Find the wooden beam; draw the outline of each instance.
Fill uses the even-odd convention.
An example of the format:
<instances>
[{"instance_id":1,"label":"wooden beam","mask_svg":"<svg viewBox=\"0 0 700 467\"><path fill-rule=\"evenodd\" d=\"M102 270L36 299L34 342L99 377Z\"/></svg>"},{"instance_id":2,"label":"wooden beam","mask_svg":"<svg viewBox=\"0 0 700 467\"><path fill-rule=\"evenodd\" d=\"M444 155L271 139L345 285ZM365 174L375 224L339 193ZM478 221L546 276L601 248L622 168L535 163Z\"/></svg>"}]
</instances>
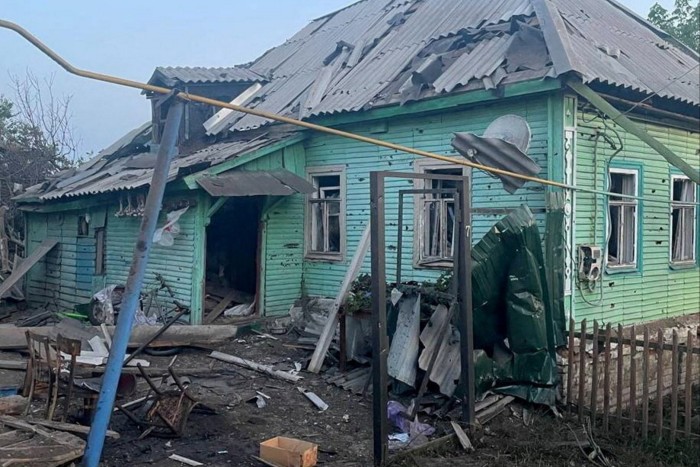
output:
<instances>
[{"instance_id":1,"label":"wooden beam","mask_svg":"<svg viewBox=\"0 0 700 467\"><path fill-rule=\"evenodd\" d=\"M13 271L11 275L0 284L0 298L7 292L40 260L51 250L58 244L58 240L49 238L42 241L42 242L28 257L24 259L19 267Z\"/></svg>"},{"instance_id":2,"label":"wooden beam","mask_svg":"<svg viewBox=\"0 0 700 467\"><path fill-rule=\"evenodd\" d=\"M37 425L61 431L86 435L89 433L90 427L76 424L39 419L22 419L25 422L32 425ZM13 426L12 423L17 421L17 418L6 416L0 416L0 422L7 424L9 426ZM106 435L108 438L115 439L119 439L121 435L117 432L112 430L107 430Z\"/></svg>"},{"instance_id":3,"label":"wooden beam","mask_svg":"<svg viewBox=\"0 0 700 467\"><path fill-rule=\"evenodd\" d=\"M15 360L0 360L0 369L7 370L19 370L23 371L26 370L27 365L26 361L22 360L19 361Z\"/></svg>"},{"instance_id":4,"label":"wooden beam","mask_svg":"<svg viewBox=\"0 0 700 467\"><path fill-rule=\"evenodd\" d=\"M194 346L205 347L230 342L238 334L238 327L233 325L179 325L168 328L165 333L148 346L153 347ZM0 350L24 350L27 345L25 333L28 330L41 335L47 335L54 338L59 331L56 326L47 326L43 327L0 327ZM141 325L133 327L128 345L131 349L138 347L152 337L162 326ZM93 331L96 335L101 333L101 329L97 327L87 327L86 331ZM114 335L114 326L108 326L107 329L110 335Z\"/></svg>"},{"instance_id":5,"label":"wooden beam","mask_svg":"<svg viewBox=\"0 0 700 467\"><path fill-rule=\"evenodd\" d=\"M276 370L269 366L260 364L252 361L243 359L235 356L220 352L214 351L209 356L215 359L240 366L252 370L256 371L290 382L297 382L303 378L300 376L282 371Z\"/></svg>"},{"instance_id":6,"label":"wooden beam","mask_svg":"<svg viewBox=\"0 0 700 467\"><path fill-rule=\"evenodd\" d=\"M210 324L215 320L227 309L228 305L238 297L240 299L240 292L236 290L230 290L227 294L214 308L209 314L207 314L203 321L204 324Z\"/></svg>"},{"instance_id":7,"label":"wooden beam","mask_svg":"<svg viewBox=\"0 0 700 467\"><path fill-rule=\"evenodd\" d=\"M325 356L330 346L336 328L338 317L338 312L340 308L344 303L347 295L353 282L359 274L361 267L370 245L370 226L369 222L364 231L348 270L328 316L325 326L320 337L316 348L307 369L309 372L318 373L322 367Z\"/></svg>"},{"instance_id":8,"label":"wooden beam","mask_svg":"<svg viewBox=\"0 0 700 467\"><path fill-rule=\"evenodd\" d=\"M214 203L206 212L207 224L208 226L208 220L210 220L213 215L224 205L229 198L227 197L218 197Z\"/></svg>"}]
</instances>

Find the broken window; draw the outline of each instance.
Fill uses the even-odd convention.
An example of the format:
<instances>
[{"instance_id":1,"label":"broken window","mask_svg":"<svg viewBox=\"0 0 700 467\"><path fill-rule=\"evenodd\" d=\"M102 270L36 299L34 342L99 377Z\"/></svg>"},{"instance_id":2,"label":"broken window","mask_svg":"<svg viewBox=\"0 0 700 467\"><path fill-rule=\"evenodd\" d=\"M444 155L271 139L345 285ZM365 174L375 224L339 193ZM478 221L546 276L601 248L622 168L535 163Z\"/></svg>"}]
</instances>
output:
<instances>
[{"instance_id":1,"label":"broken window","mask_svg":"<svg viewBox=\"0 0 700 467\"><path fill-rule=\"evenodd\" d=\"M637 256L637 217L638 201L633 198L610 196L609 201L609 217L607 255L608 265L613 267L624 266L636 266ZM637 170L611 169L609 174L610 180L609 192L618 193L623 195L638 196L638 174Z\"/></svg>"},{"instance_id":2,"label":"broken window","mask_svg":"<svg viewBox=\"0 0 700 467\"><path fill-rule=\"evenodd\" d=\"M327 171L323 172L310 173L312 182L316 190L308 199L307 252L310 256L338 258L342 257L342 250L344 237L343 204L344 185L342 179L342 172L336 171Z\"/></svg>"},{"instance_id":3,"label":"broken window","mask_svg":"<svg viewBox=\"0 0 700 467\"><path fill-rule=\"evenodd\" d=\"M455 215L455 193L459 182L452 180L425 180L424 188L441 191L423 195L419 204L419 230L420 234L419 245L419 264L424 265L444 266L446 262L451 262L454 254L454 240L456 226ZM451 168L425 169L424 173L462 176L463 172L462 168Z\"/></svg>"},{"instance_id":4,"label":"broken window","mask_svg":"<svg viewBox=\"0 0 700 467\"><path fill-rule=\"evenodd\" d=\"M671 199L672 206L671 215L671 262L675 263L690 262L695 262L696 240L696 185L686 177L672 176Z\"/></svg>"}]
</instances>

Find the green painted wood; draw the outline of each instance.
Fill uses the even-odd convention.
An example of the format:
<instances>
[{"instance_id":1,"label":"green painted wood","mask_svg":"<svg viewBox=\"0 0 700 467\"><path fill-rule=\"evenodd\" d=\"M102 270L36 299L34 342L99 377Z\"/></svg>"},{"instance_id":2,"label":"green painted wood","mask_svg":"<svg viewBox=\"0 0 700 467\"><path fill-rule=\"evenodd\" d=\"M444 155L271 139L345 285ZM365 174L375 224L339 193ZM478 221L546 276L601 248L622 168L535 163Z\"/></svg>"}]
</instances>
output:
<instances>
[{"instance_id":1,"label":"green painted wood","mask_svg":"<svg viewBox=\"0 0 700 467\"><path fill-rule=\"evenodd\" d=\"M597 108L603 112L627 132L642 140L669 163L681 170L684 174L696 183L700 184L700 169L691 165L688 161L698 164L695 158L691 159L678 155L675 151L667 146L645 130L641 124L637 124L607 101L587 86L577 81L571 80L567 84L574 90Z\"/></svg>"},{"instance_id":2,"label":"green painted wood","mask_svg":"<svg viewBox=\"0 0 700 467\"><path fill-rule=\"evenodd\" d=\"M259 293L262 298L261 310L264 315L274 316L287 314L294 301L302 296L303 279L302 281L304 245L303 228L304 196L298 194L285 197L269 198L262 215L262 225L261 264ZM305 152L303 144L296 144L267 157L267 161L260 159L256 162L258 167L282 167L301 176L305 176ZM245 169L255 170L256 165L245 165Z\"/></svg>"},{"instance_id":3,"label":"green painted wood","mask_svg":"<svg viewBox=\"0 0 700 467\"><path fill-rule=\"evenodd\" d=\"M281 150L288 146L296 144L303 140L308 136L305 134L301 134L267 146L228 161L209 168L203 171L192 174L184 178L184 183L191 189L198 189L197 179L209 175L216 175L241 166L249 164L255 160Z\"/></svg>"},{"instance_id":4,"label":"green painted wood","mask_svg":"<svg viewBox=\"0 0 700 467\"><path fill-rule=\"evenodd\" d=\"M201 324L203 319L205 295L206 239L206 229L209 219L207 216L211 209L211 198L201 190L198 193L196 212L194 213L193 252L193 263L191 275L192 279L192 292L190 322L193 324Z\"/></svg>"},{"instance_id":5,"label":"green painted wood","mask_svg":"<svg viewBox=\"0 0 700 467\"><path fill-rule=\"evenodd\" d=\"M347 243L346 260L339 262L305 260L303 267L304 292L311 296L333 297L341 283L369 216L369 172L375 170L393 170L413 172L415 156L350 140L315 133L306 143L306 168L344 165L346 177L346 221ZM387 132L379 134L372 133L372 124L349 125L346 130L445 155L458 156L449 143L455 131L469 131L481 134L494 119L504 114L512 113L525 117L533 130L529 153L543 168L539 176L547 177L550 126L548 118L549 112L547 96L536 96L531 98L505 99L497 104L471 107L458 111L414 117L396 118L387 121ZM473 171L473 203L475 207L491 207L512 208L526 202L531 208L545 208L544 188L529 183L513 195L507 194L499 181L479 171ZM410 180L387 180L387 194L385 202L387 211L387 268L388 280L392 280L396 265L396 253L398 188L412 189L414 184ZM404 245L402 261L404 280L435 280L444 270L413 268L413 201L407 196L404 219ZM496 215L473 215L474 237L477 241L502 216ZM363 272L369 272L370 261L368 257L363 265ZM270 225L268 237L275 234L274 227ZM294 279L288 275L284 280L290 284ZM543 229L544 217L539 217Z\"/></svg>"},{"instance_id":6,"label":"green painted wood","mask_svg":"<svg viewBox=\"0 0 700 467\"><path fill-rule=\"evenodd\" d=\"M642 196L648 199L662 201L658 203L642 201L639 257L641 261L639 272L605 274L594 292L581 291L575 286L574 301L576 320L594 319L615 323L630 324L668 318L700 311L700 269L696 266L675 271L669 267L670 257L670 206L667 202L670 198L670 175L677 172L645 142L608 121L608 125L620 135L624 149L613 159L612 166L637 166L642 168ZM606 187L606 168L614 151L601 138L595 151L595 133L604 131L616 142L615 134L604 126L602 120L591 113L578 112L578 134L576 152L577 164L576 185L587 188ZM606 203L603 196L578 192L575 216L576 224L575 245L592 244L604 246L606 242ZM637 122L645 131L687 161L698 161L697 150L700 140L700 133L649 123Z\"/></svg>"},{"instance_id":7,"label":"green painted wood","mask_svg":"<svg viewBox=\"0 0 700 467\"><path fill-rule=\"evenodd\" d=\"M194 317L195 309L193 286L193 275L196 270L195 263L196 217L201 204L190 193L188 197L168 195L163 204L173 201L189 200L195 204L180 219L180 233L176 236L174 246L166 247L154 244L150 253L145 275L144 286L145 291L151 290L158 286L155 274L160 273L175 294L175 299L192 307ZM125 284L131 264L134 247L141 221L141 217L114 217L118 206L112 206L108 212L109 217L106 238L107 245L106 252L106 284ZM158 301L164 306L172 306L172 299L164 289L158 293ZM158 227L165 223L166 213L160 213Z\"/></svg>"},{"instance_id":8,"label":"green painted wood","mask_svg":"<svg viewBox=\"0 0 700 467\"><path fill-rule=\"evenodd\" d=\"M45 237L56 238L60 243L51 251L27 274L25 279L28 301L31 306L42 307L47 305L61 311L71 310L75 304L86 303L91 295L89 277L94 273L84 251L79 251L78 241L80 240L82 250L86 250L90 243L88 237L78 238L78 216L88 214L88 210L77 211L42 213L32 213L27 215L27 237L28 251L33 251Z\"/></svg>"}]
</instances>

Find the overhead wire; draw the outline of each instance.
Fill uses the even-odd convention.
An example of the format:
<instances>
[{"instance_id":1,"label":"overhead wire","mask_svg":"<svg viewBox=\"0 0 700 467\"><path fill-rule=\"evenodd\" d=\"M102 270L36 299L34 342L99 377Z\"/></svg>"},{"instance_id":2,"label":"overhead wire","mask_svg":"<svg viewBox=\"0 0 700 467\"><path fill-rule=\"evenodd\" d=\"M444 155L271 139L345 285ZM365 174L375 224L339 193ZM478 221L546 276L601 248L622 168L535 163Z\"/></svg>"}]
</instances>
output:
<instances>
[{"instance_id":1,"label":"overhead wire","mask_svg":"<svg viewBox=\"0 0 700 467\"><path fill-rule=\"evenodd\" d=\"M188 101L197 102L256 116L266 119L296 126L357 141L419 156L438 160L481 170L491 174L511 177L547 186L598 195L611 196L640 200L651 203L669 204L670 200L652 199L631 195L626 195L581 187L560 182L522 174L473 162L467 159L441 155L337 129L281 115L275 113L225 102L170 88L140 82L119 77L77 68L71 64L29 32L15 23L0 19L0 27L14 31L23 37L69 73L86 78L160 94L175 94L178 98Z\"/></svg>"}]
</instances>

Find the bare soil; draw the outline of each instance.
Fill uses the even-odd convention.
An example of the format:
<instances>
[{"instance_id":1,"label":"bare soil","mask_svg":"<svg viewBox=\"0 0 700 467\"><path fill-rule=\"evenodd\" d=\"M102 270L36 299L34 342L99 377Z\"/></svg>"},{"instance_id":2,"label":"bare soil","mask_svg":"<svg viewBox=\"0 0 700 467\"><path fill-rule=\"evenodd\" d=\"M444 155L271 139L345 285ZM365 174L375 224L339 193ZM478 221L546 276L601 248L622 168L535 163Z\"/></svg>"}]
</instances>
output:
<instances>
[{"instance_id":1,"label":"bare soil","mask_svg":"<svg viewBox=\"0 0 700 467\"><path fill-rule=\"evenodd\" d=\"M200 401L215 410L215 414L194 411L190 416L184 437L167 439L150 436L139 440L141 430L125 416L117 411L112 418L111 428L122 434L119 440L106 440L103 461L104 466L182 466L167 458L174 453L213 466L261 466L252 456L259 454L259 442L277 436L290 436L319 444L319 465L340 466L372 466L372 428L371 397L362 397L326 383L321 376L302 372L304 379L298 383L291 383L209 358L207 350L188 349L179 354L173 366L183 375L191 372L191 390ZM470 435L477 451L467 454L455 442L443 443L436 449L418 451L395 457L392 464L402 466L578 466L597 465L587 460L578 443L586 438L580 424L572 418L557 418L546 409L526 407L533 414L532 423L526 426L523 419L523 405L514 402L500 415ZM594 439L614 466L700 466L700 443L671 445L654 441L643 443L624 435L612 434L606 437L596 434ZM255 335L247 335L217 350L285 370L293 369L295 361L304 365L311 352L290 347L291 339L273 340ZM297 386L313 391L330 406L322 413L297 390ZM23 373L16 371L0 371L0 386L21 384ZM452 433L448 420L432 420L421 414L421 420L431 423L438 429L433 439ZM166 367L173 357L144 356L155 367ZM247 401L256 396L256 390L268 396L266 408ZM140 381L136 397L146 394L146 385ZM19 358L18 354L2 353L1 359Z\"/></svg>"}]
</instances>

